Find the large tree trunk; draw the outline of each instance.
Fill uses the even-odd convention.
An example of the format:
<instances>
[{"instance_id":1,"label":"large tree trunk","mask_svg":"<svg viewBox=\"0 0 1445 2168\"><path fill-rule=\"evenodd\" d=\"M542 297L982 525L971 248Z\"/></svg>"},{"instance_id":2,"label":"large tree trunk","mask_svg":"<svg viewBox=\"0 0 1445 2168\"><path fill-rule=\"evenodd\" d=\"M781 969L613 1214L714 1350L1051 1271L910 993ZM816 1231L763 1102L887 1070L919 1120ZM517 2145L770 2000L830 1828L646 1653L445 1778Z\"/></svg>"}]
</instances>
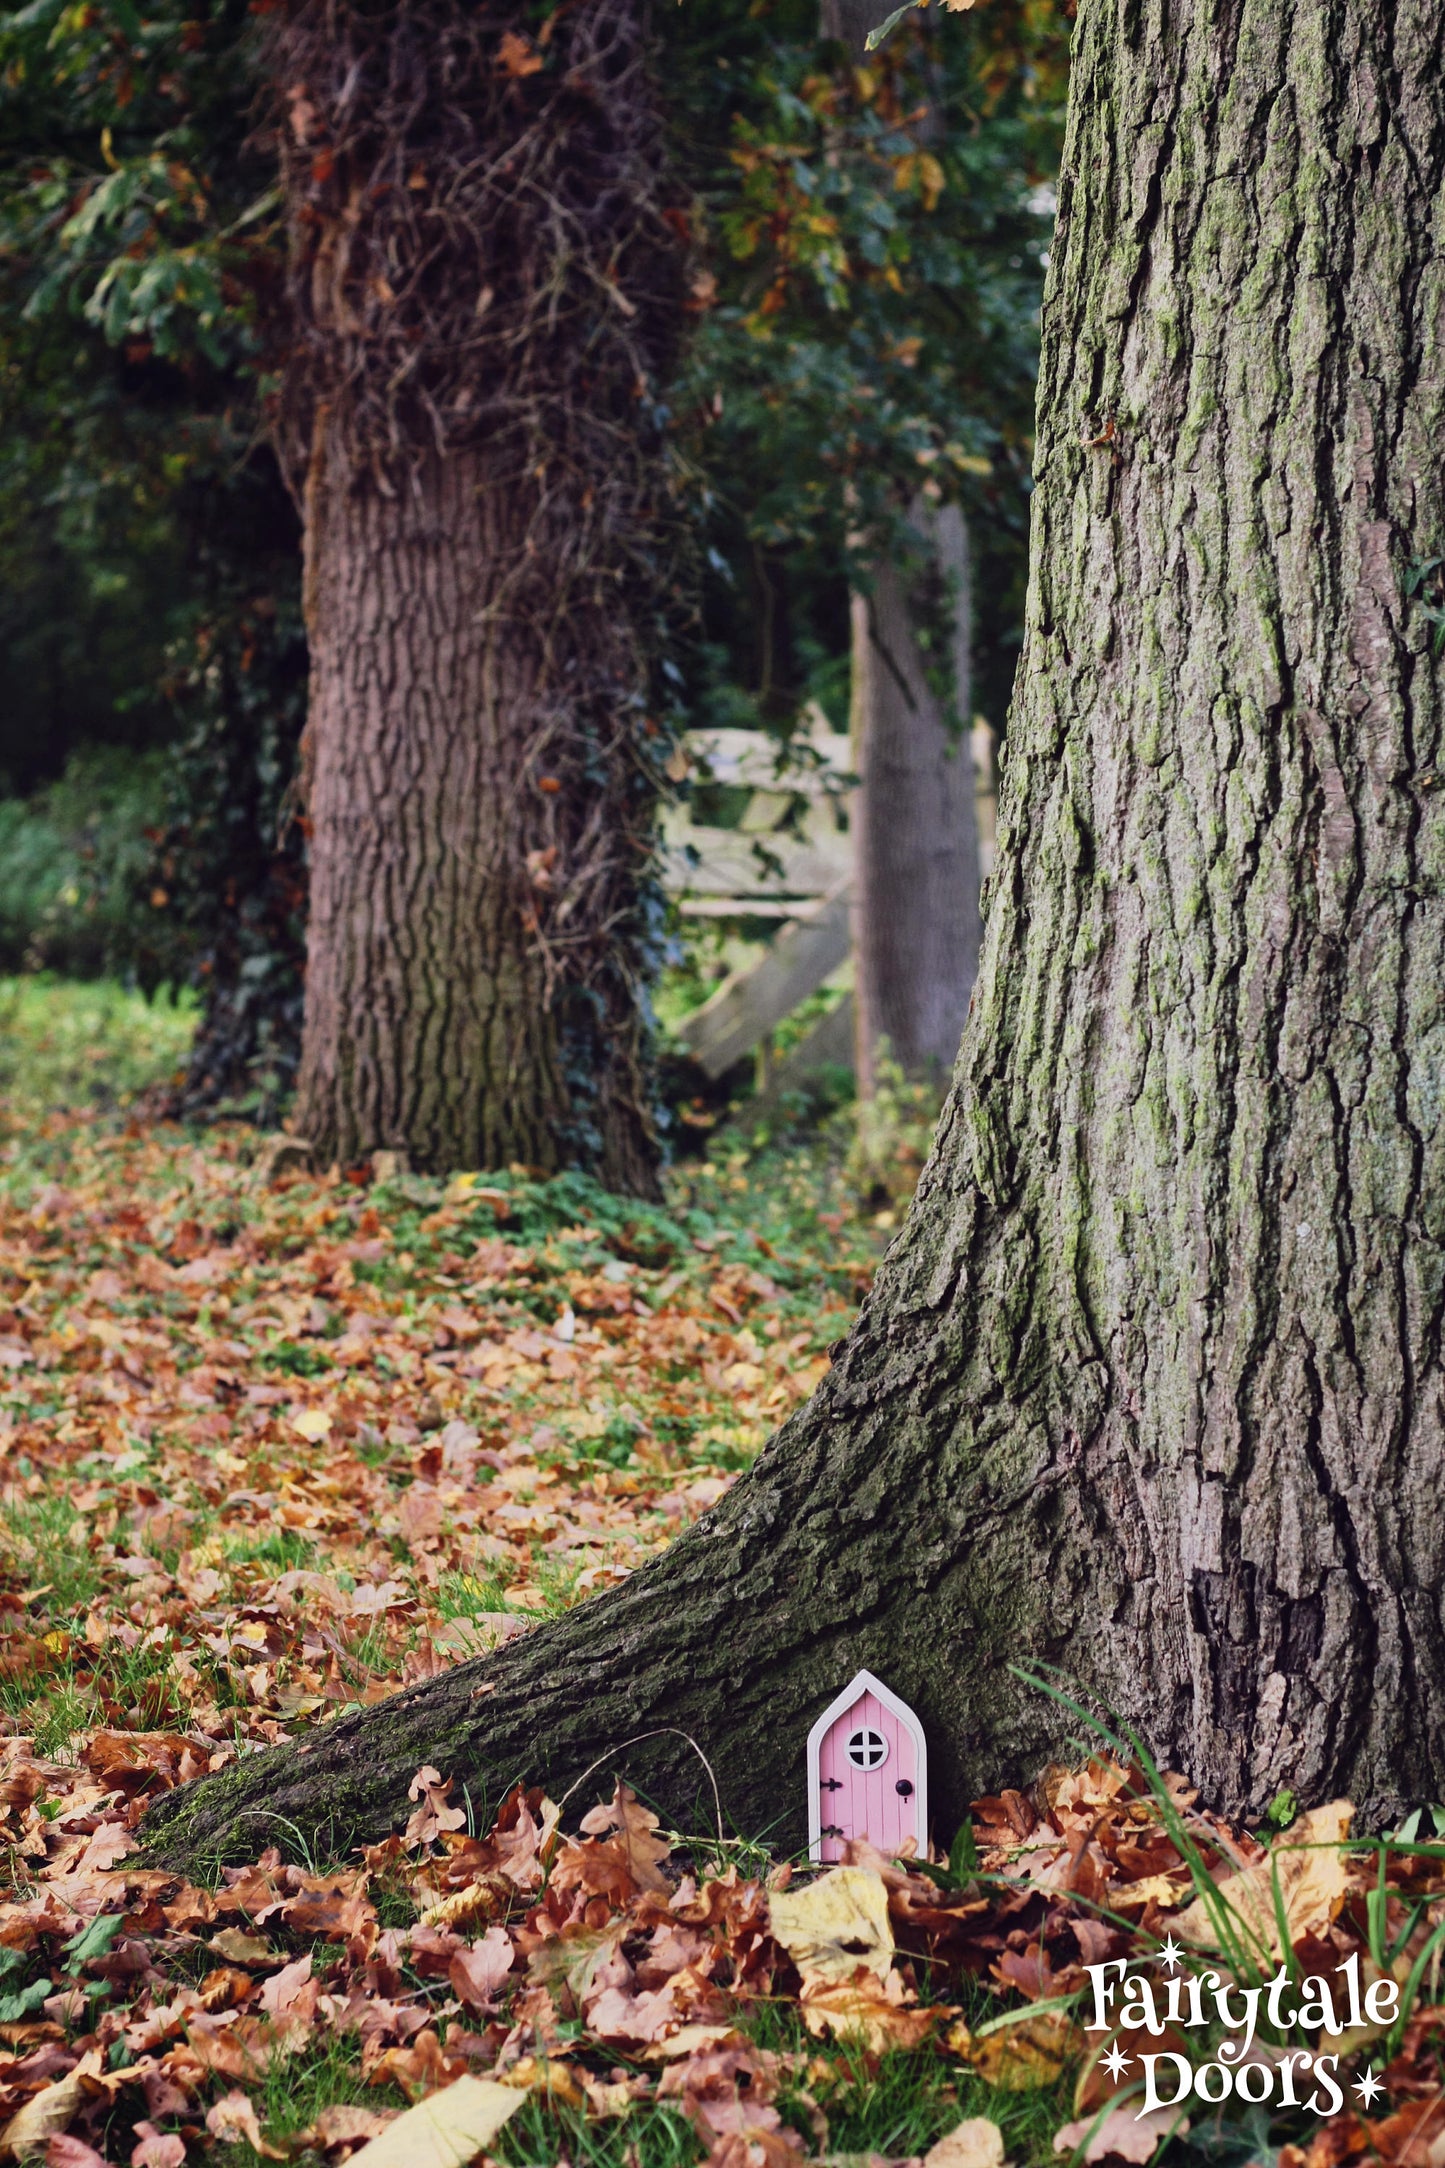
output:
<instances>
[{"instance_id":1,"label":"large tree trunk","mask_svg":"<svg viewBox=\"0 0 1445 2168\"><path fill-rule=\"evenodd\" d=\"M835 1369L745 1478L662 1558L613 1592L497 1654L162 1805L151 1826L169 1848L254 1846L259 1803L305 1826L374 1831L405 1811L405 1777L421 1759L492 1787L520 1771L561 1786L600 1753L689 1814L699 1775L683 1740L624 1741L659 1724L684 1727L710 1756L739 1829L793 1840L803 1827L806 1724L863 1662L917 1706L929 1735L940 1833L978 1787L1022 1774L1059 1736L1057 1713L1005 1668L1016 1657L1061 1665L1233 1813L1258 1812L1284 1782L1308 1799L1346 1789L1374 1816L1445 1791L1445 1387L1445 792L1440 789L1442 674L1405 569L1445 536L1445 267L1436 236L1445 166L1445 18L1434 1L1086 0L1079 13L1067 163L1046 303L1032 591L1009 748L983 964L960 1072L914 1206Z\"/></svg>"},{"instance_id":2,"label":"large tree trunk","mask_svg":"<svg viewBox=\"0 0 1445 2168\"><path fill-rule=\"evenodd\" d=\"M313 677L302 773L311 832L311 917L297 1126L326 1160L400 1147L430 1170L507 1164L590 1166L616 1187L655 1192L659 1149L649 1109L645 988L656 945L657 896L648 892L653 807L666 737L648 711L658 626L666 483L655 389L681 315L680 287L635 0L581 0L534 45L523 18L497 1L409 0L391 9L289 0L269 34L282 126L295 325L282 430L304 479L307 620Z\"/></svg>"},{"instance_id":3,"label":"large tree trunk","mask_svg":"<svg viewBox=\"0 0 1445 2168\"><path fill-rule=\"evenodd\" d=\"M350 1161L377 1146L404 1148L429 1168L598 1163L618 1187L650 1191L656 1178L637 1010L599 1047L588 1030L582 1048L598 1062L592 1077L568 1074L565 928L554 946L556 872L593 850L626 850L628 809L587 794L568 741L571 718L546 679L546 647L509 614L503 593L525 548L555 565L566 549L512 476L491 474L485 447L421 459L392 497L326 464L310 488L307 544L313 667L310 721L311 892L304 1056L299 1088L299 1128L331 1157ZM597 1132L589 1150L576 1133L590 1112ZM613 837L598 818L610 809L621 816ZM618 887L632 886L636 867L621 867Z\"/></svg>"},{"instance_id":4,"label":"large tree trunk","mask_svg":"<svg viewBox=\"0 0 1445 2168\"><path fill-rule=\"evenodd\" d=\"M969 714L970 596L967 529L957 505L935 511L919 502L910 515L921 561L878 564L870 591L853 596L853 684L855 759L861 781L854 797L853 929L855 1064L860 1097L872 1097L876 1062L882 1044L907 1073L945 1080L955 1058L977 969L979 946L979 858Z\"/></svg>"}]
</instances>

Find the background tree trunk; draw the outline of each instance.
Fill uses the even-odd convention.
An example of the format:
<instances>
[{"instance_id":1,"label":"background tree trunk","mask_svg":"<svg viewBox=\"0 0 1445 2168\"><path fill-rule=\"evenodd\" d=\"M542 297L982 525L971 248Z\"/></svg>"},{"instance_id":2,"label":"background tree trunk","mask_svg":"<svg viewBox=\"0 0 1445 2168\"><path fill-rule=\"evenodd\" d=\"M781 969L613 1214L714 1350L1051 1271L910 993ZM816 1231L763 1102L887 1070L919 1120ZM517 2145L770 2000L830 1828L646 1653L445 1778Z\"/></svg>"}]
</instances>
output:
<instances>
[{"instance_id":1,"label":"background tree trunk","mask_svg":"<svg viewBox=\"0 0 1445 2168\"><path fill-rule=\"evenodd\" d=\"M980 930L978 837L969 714L970 587L966 525L957 505L935 511L919 502L910 514L924 553L919 566L887 561L876 566L871 592L854 594L852 608L855 760L861 781L853 801L854 854L853 917L855 1064L860 1098L871 1098L880 1042L907 1073L944 1081L956 1055L977 968Z\"/></svg>"},{"instance_id":2,"label":"background tree trunk","mask_svg":"<svg viewBox=\"0 0 1445 2168\"><path fill-rule=\"evenodd\" d=\"M658 1561L595 1602L482 1661L160 1804L150 1826L169 1850L253 1848L255 1804L343 1835L405 1814L405 1777L423 1757L479 1788L525 1773L561 1787L601 1753L687 1816L699 1787L690 1749L676 1737L624 1745L655 1725L684 1726L711 1757L740 1830L795 1841L804 1825L805 1727L861 1662L883 1675L923 1716L944 1838L975 1790L1026 1772L1063 1730L1053 1706L1009 1674L1012 1658L1059 1664L1232 1814L1258 1814L1284 1782L1308 1799L1348 1790L1374 1819L1445 1791L1445 1387L1445 791L1440 788L1442 672L1406 571L1445 536L1445 265L1436 236L1445 166L1445 19L1433 1L1084 0L1077 29L1071 125L1046 307L1030 615L1010 735L983 966L961 1066L916 1202L837 1365L748 1476Z\"/></svg>"},{"instance_id":3,"label":"background tree trunk","mask_svg":"<svg viewBox=\"0 0 1445 2168\"><path fill-rule=\"evenodd\" d=\"M298 1126L326 1161L400 1147L429 1170L507 1164L590 1167L616 1187L654 1193L659 1152L649 1107L645 994L661 911L649 888L654 800L667 736L647 710L660 629L666 484L656 392L683 310L639 13L631 0L583 0L535 44L514 10L453 0L409 0L385 12L326 0L290 0L269 31L292 245L290 293L295 323L282 430L306 487L305 596L313 675L302 779L311 829L311 912Z\"/></svg>"},{"instance_id":4,"label":"background tree trunk","mask_svg":"<svg viewBox=\"0 0 1445 2168\"><path fill-rule=\"evenodd\" d=\"M579 1111L566 1075L556 996L566 967L542 932L555 866L575 858L578 803L554 786L569 763L540 640L520 636L502 595L531 523L537 554L562 554L512 479L491 477L484 447L418 461L405 486L390 498L324 463L309 492L307 585L312 626L309 807L312 866L305 1050L299 1090L299 1128L330 1157L351 1161L377 1146L405 1148L426 1167L500 1167L518 1161L548 1169L589 1156L571 1135ZM603 1168L621 1188L650 1189L656 1168L637 1030L611 1044L595 1098Z\"/></svg>"},{"instance_id":5,"label":"background tree trunk","mask_svg":"<svg viewBox=\"0 0 1445 2168\"><path fill-rule=\"evenodd\" d=\"M860 783L854 799L855 874L852 901L854 1065L859 1099L872 1099L880 1041L908 1074L943 1081L954 1062L977 970L980 938L978 834L971 743L971 584L967 527L957 504L936 510L920 497L909 510L915 564L900 545L873 566L869 590L852 593L851 728ZM819 29L863 63L868 34L889 10L877 0L822 0ZM928 105L910 126L920 145L936 139L941 123L936 105Z\"/></svg>"},{"instance_id":6,"label":"background tree trunk","mask_svg":"<svg viewBox=\"0 0 1445 2168\"><path fill-rule=\"evenodd\" d=\"M868 34L891 11L885 7L880 14L875 0L821 0L819 15L820 35L826 39L833 39L844 44L853 62L860 62L865 58Z\"/></svg>"}]
</instances>

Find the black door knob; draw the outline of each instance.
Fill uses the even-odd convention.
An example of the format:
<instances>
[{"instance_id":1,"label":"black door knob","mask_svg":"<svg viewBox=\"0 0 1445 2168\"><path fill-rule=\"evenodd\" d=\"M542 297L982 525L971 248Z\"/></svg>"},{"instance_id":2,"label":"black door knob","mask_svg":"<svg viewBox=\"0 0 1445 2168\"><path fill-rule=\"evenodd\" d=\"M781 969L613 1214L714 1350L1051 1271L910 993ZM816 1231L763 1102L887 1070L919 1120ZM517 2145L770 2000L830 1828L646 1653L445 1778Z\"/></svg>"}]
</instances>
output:
<instances>
[{"instance_id":1,"label":"black door knob","mask_svg":"<svg viewBox=\"0 0 1445 2168\"><path fill-rule=\"evenodd\" d=\"M907 1797L912 1795L914 1788L910 1780L900 1779L896 1781L895 1790L901 1796Z\"/></svg>"}]
</instances>

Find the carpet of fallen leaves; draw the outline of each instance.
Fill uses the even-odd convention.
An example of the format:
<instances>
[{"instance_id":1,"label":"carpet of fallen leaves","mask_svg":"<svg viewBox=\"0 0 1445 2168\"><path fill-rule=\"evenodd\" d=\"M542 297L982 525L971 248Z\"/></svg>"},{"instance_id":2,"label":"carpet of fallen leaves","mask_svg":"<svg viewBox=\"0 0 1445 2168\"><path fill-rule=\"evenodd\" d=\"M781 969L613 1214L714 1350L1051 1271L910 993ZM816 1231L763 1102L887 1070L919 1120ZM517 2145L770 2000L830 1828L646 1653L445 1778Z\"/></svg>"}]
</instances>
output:
<instances>
[{"instance_id":1,"label":"carpet of fallen leaves","mask_svg":"<svg viewBox=\"0 0 1445 2168\"><path fill-rule=\"evenodd\" d=\"M804 2160L995 2168L1014 2160L1172 2158L1267 2168L1445 2168L1438 1936L1445 1919L1445 1846L1348 1847L1348 1810L1321 1809L1275 1843L1222 1826L1185 1789L1103 1759L975 1805L968 1842L931 1868L857 1847L825 1876L742 1845L667 1832L621 1782L568 1829L541 1791L514 1792L483 1831L450 1770L417 1771L406 1831L345 1861L294 1863L284 1841L203 1888L135 1858L135 1827L155 1793L418 1678L619 1576L709 1504L819 1376L869 1277L869 1232L733 1162L678 1190L667 1213L626 1206L573 1179L268 1178L251 1134L84 1127L55 1119L0 1169L0 1687L6 1712L0 1746L0 2157L74 2168L178 2168L189 2160L457 2168L469 2159L640 2168L797 2168ZM1386 2086L1377 2110L1276 2124L1197 2109L1192 2133L1114 2093L1083 2030L1086 1964L1208 1944L1200 1863L1275 1955L1324 1974L1354 1953L1412 1983L1408 2019L1345 2043L1349 2072L1372 2063Z\"/></svg>"},{"instance_id":2,"label":"carpet of fallen leaves","mask_svg":"<svg viewBox=\"0 0 1445 2168\"><path fill-rule=\"evenodd\" d=\"M220 1132L201 1145L175 1131L86 1133L51 1124L60 1178L16 1178L0 1197L0 1576L0 1683L13 1716L43 1742L82 1721L124 1729L183 1728L218 1756L376 1699L618 1578L710 1505L821 1375L870 1272L866 1241L828 1265L783 1253L749 1214L746 1177L711 1172L713 1210L628 1208L578 1178L453 1181L266 1179L248 1131Z\"/></svg>"}]
</instances>

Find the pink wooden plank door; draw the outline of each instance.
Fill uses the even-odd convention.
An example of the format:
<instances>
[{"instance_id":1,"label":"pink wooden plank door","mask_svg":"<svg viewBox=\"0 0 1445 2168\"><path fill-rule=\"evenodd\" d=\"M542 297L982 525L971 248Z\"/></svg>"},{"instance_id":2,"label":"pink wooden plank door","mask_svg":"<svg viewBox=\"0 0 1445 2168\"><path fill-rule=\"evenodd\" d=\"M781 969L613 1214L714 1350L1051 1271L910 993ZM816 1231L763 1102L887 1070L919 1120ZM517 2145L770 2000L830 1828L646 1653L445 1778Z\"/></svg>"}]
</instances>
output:
<instances>
[{"instance_id":1,"label":"pink wooden plank door","mask_svg":"<svg viewBox=\"0 0 1445 2168\"><path fill-rule=\"evenodd\" d=\"M865 1836L882 1851L897 1852L916 1831L917 1755L909 1730L870 1692L866 1692L830 1726L822 1741L819 1757L822 1838L821 1857L826 1864L840 1861L846 1837Z\"/></svg>"}]
</instances>

